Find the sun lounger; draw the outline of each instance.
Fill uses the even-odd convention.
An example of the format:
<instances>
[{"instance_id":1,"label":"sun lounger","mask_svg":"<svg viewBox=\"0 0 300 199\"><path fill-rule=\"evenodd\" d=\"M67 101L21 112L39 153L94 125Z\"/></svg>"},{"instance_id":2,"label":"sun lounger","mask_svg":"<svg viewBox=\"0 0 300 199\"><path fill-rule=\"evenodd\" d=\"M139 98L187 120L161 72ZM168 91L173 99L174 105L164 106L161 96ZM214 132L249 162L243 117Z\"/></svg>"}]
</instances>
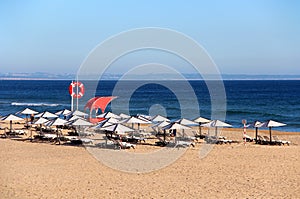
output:
<instances>
[{"instance_id":1,"label":"sun lounger","mask_svg":"<svg viewBox=\"0 0 300 199\"><path fill-rule=\"evenodd\" d=\"M263 144L264 145L269 144L269 141L265 139L265 138L260 135L258 135L258 138L257 143L259 144Z\"/></svg>"},{"instance_id":2,"label":"sun lounger","mask_svg":"<svg viewBox=\"0 0 300 199\"><path fill-rule=\"evenodd\" d=\"M215 136L207 136L205 139L206 142L210 144L230 144L234 141L232 140L228 140L226 137L222 136L217 137Z\"/></svg>"},{"instance_id":3,"label":"sun lounger","mask_svg":"<svg viewBox=\"0 0 300 199\"><path fill-rule=\"evenodd\" d=\"M290 145L291 142L290 141L282 140L279 139L278 136L272 136L275 142L281 145L281 144L286 145L284 144Z\"/></svg>"},{"instance_id":4,"label":"sun lounger","mask_svg":"<svg viewBox=\"0 0 300 199\"><path fill-rule=\"evenodd\" d=\"M93 140L88 138L80 138L80 140L81 140L83 144L93 144Z\"/></svg>"},{"instance_id":5,"label":"sun lounger","mask_svg":"<svg viewBox=\"0 0 300 199\"><path fill-rule=\"evenodd\" d=\"M253 142L255 140L253 138L248 135L244 134L244 139L246 139L246 142Z\"/></svg>"},{"instance_id":6,"label":"sun lounger","mask_svg":"<svg viewBox=\"0 0 300 199\"><path fill-rule=\"evenodd\" d=\"M177 142L176 140L175 147L180 147L180 146L184 147L188 147L191 146L195 147L195 144L193 142L187 141L178 140Z\"/></svg>"},{"instance_id":7,"label":"sun lounger","mask_svg":"<svg viewBox=\"0 0 300 199\"><path fill-rule=\"evenodd\" d=\"M116 143L120 150L121 149L128 149L132 148L135 149L136 144L135 146L135 144L131 144L131 143L124 142L117 140Z\"/></svg>"}]
</instances>

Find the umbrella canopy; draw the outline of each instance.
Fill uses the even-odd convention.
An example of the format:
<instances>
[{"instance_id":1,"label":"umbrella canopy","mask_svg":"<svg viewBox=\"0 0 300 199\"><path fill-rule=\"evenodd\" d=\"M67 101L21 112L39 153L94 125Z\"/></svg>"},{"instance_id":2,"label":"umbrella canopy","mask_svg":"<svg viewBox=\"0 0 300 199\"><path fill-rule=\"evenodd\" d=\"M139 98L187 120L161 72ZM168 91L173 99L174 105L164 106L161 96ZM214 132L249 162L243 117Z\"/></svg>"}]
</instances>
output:
<instances>
[{"instance_id":1,"label":"umbrella canopy","mask_svg":"<svg viewBox=\"0 0 300 199\"><path fill-rule=\"evenodd\" d=\"M285 126L286 124L271 120L269 120L261 124L261 127L268 127L269 129L270 138L270 142L272 142L272 127L278 127Z\"/></svg>"},{"instance_id":2,"label":"umbrella canopy","mask_svg":"<svg viewBox=\"0 0 300 199\"><path fill-rule=\"evenodd\" d=\"M138 116L137 114L137 118L147 121L151 121L151 116L147 115L139 114Z\"/></svg>"},{"instance_id":3,"label":"umbrella canopy","mask_svg":"<svg viewBox=\"0 0 300 199\"><path fill-rule=\"evenodd\" d=\"M50 121L44 124L47 126L61 126L67 123L67 121L63 119L59 118L55 118L57 119Z\"/></svg>"},{"instance_id":4,"label":"umbrella canopy","mask_svg":"<svg viewBox=\"0 0 300 199\"><path fill-rule=\"evenodd\" d=\"M207 127L215 127L215 136L217 136L217 128L220 127L232 127L232 125L226 123L219 120L212 120L211 122L204 124L203 124L200 126Z\"/></svg>"},{"instance_id":5,"label":"umbrella canopy","mask_svg":"<svg viewBox=\"0 0 300 199\"><path fill-rule=\"evenodd\" d=\"M38 112L28 108L24 109L24 110L20 112L20 114L29 115L34 114L34 115L38 113Z\"/></svg>"},{"instance_id":6,"label":"umbrella canopy","mask_svg":"<svg viewBox=\"0 0 300 199\"><path fill-rule=\"evenodd\" d=\"M152 126L152 128L156 128L154 127L160 128L164 127L170 124L170 122L168 121L162 121Z\"/></svg>"},{"instance_id":7,"label":"umbrella canopy","mask_svg":"<svg viewBox=\"0 0 300 199\"><path fill-rule=\"evenodd\" d=\"M201 124L210 122L210 120L202 117L197 117L199 118L194 119L194 122L201 123Z\"/></svg>"},{"instance_id":8,"label":"umbrella canopy","mask_svg":"<svg viewBox=\"0 0 300 199\"><path fill-rule=\"evenodd\" d=\"M152 122L144 120L139 118L137 118L133 116L130 116L132 117L126 119L120 122L123 122L121 123L136 124L149 124Z\"/></svg>"},{"instance_id":9,"label":"umbrella canopy","mask_svg":"<svg viewBox=\"0 0 300 199\"><path fill-rule=\"evenodd\" d=\"M122 113L119 115L121 119L125 119L130 118L130 115L129 115Z\"/></svg>"},{"instance_id":10,"label":"umbrella canopy","mask_svg":"<svg viewBox=\"0 0 300 199\"><path fill-rule=\"evenodd\" d=\"M246 126L246 127L255 128L255 140L257 144L258 129L260 126L261 128L262 123L260 121L254 121L254 122Z\"/></svg>"},{"instance_id":11,"label":"umbrella canopy","mask_svg":"<svg viewBox=\"0 0 300 199\"><path fill-rule=\"evenodd\" d=\"M104 127L110 126L114 124L115 123L111 123L107 121L103 121L99 123L94 127L92 128L97 129Z\"/></svg>"},{"instance_id":12,"label":"umbrella canopy","mask_svg":"<svg viewBox=\"0 0 300 199\"><path fill-rule=\"evenodd\" d=\"M71 111L67 109L64 109L55 113L57 115L61 115L66 116L70 114L71 112Z\"/></svg>"},{"instance_id":13,"label":"umbrella canopy","mask_svg":"<svg viewBox=\"0 0 300 199\"><path fill-rule=\"evenodd\" d=\"M194 119L194 122L197 122L199 125L199 129L200 139L202 135L201 123L202 124L208 123L211 121L207 119L202 117L197 117L199 118Z\"/></svg>"},{"instance_id":14,"label":"umbrella canopy","mask_svg":"<svg viewBox=\"0 0 300 199\"><path fill-rule=\"evenodd\" d=\"M12 114L9 115L2 118L0 119L3 121L10 121L10 132L12 129L12 121L19 121L23 120L23 118L16 116Z\"/></svg>"},{"instance_id":15,"label":"umbrella canopy","mask_svg":"<svg viewBox=\"0 0 300 199\"><path fill-rule=\"evenodd\" d=\"M38 117L49 118L57 118L58 116L50 112L46 111L44 112L43 112L39 114L35 115L35 117L40 118Z\"/></svg>"},{"instance_id":16,"label":"umbrella canopy","mask_svg":"<svg viewBox=\"0 0 300 199\"><path fill-rule=\"evenodd\" d=\"M184 118L180 119L179 119L175 121L177 123L188 126L194 126L199 124L195 122Z\"/></svg>"},{"instance_id":17,"label":"umbrella canopy","mask_svg":"<svg viewBox=\"0 0 300 199\"><path fill-rule=\"evenodd\" d=\"M72 121L71 125L76 126L89 126L93 125L93 124L83 119L79 118L80 119L74 120Z\"/></svg>"},{"instance_id":18,"label":"umbrella canopy","mask_svg":"<svg viewBox=\"0 0 300 199\"><path fill-rule=\"evenodd\" d=\"M104 113L96 116L99 118L110 118L121 119L121 117L120 116L115 114L111 112L108 112Z\"/></svg>"},{"instance_id":19,"label":"umbrella canopy","mask_svg":"<svg viewBox=\"0 0 300 199\"><path fill-rule=\"evenodd\" d=\"M204 124L201 126L208 127L232 127L232 125L226 123L219 120L212 120L211 122Z\"/></svg>"},{"instance_id":20,"label":"umbrella canopy","mask_svg":"<svg viewBox=\"0 0 300 199\"><path fill-rule=\"evenodd\" d=\"M131 132L135 131L135 130L121 124L114 124L106 127L102 127L101 130L107 130L105 131L115 132L119 134L124 134L126 132Z\"/></svg>"},{"instance_id":21,"label":"umbrella canopy","mask_svg":"<svg viewBox=\"0 0 300 199\"><path fill-rule=\"evenodd\" d=\"M107 122L109 122L113 124L119 123L120 121L118 119L114 118L108 118L104 121Z\"/></svg>"},{"instance_id":22,"label":"umbrella canopy","mask_svg":"<svg viewBox=\"0 0 300 199\"><path fill-rule=\"evenodd\" d=\"M84 119L80 116L75 115L73 116L72 117L67 120L69 121L73 121L79 119Z\"/></svg>"},{"instance_id":23,"label":"umbrella canopy","mask_svg":"<svg viewBox=\"0 0 300 199\"><path fill-rule=\"evenodd\" d=\"M43 124L49 121L49 120L46 119L41 117L42 118L40 118L33 124Z\"/></svg>"},{"instance_id":24,"label":"umbrella canopy","mask_svg":"<svg viewBox=\"0 0 300 199\"><path fill-rule=\"evenodd\" d=\"M175 129L177 130L181 130L190 129L190 127L184 125L174 122L172 123L171 123L161 128L164 130L175 130Z\"/></svg>"},{"instance_id":25,"label":"umbrella canopy","mask_svg":"<svg viewBox=\"0 0 300 199\"><path fill-rule=\"evenodd\" d=\"M158 122L167 121L171 121L169 119L165 117L160 115L157 115L152 118L152 122Z\"/></svg>"},{"instance_id":26,"label":"umbrella canopy","mask_svg":"<svg viewBox=\"0 0 300 199\"><path fill-rule=\"evenodd\" d=\"M88 115L88 114L78 110L76 110L72 112L68 115L76 116L74 115L82 117L87 117Z\"/></svg>"}]
</instances>

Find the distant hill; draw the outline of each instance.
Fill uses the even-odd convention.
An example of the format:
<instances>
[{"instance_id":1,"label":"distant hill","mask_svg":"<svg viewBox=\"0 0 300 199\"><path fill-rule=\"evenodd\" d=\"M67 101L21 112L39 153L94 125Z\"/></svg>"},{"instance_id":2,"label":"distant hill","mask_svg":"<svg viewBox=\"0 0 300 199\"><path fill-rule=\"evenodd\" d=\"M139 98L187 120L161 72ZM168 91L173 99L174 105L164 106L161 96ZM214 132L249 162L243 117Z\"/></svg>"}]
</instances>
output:
<instances>
[{"instance_id":1,"label":"distant hill","mask_svg":"<svg viewBox=\"0 0 300 199\"><path fill-rule=\"evenodd\" d=\"M60 73L56 74L54 73L36 72L34 73L0 73L0 79L3 80L74 80L77 74L65 73ZM222 74L222 79L225 80L300 80L300 75L258 75L236 74ZM172 79L172 74L143 74L139 75L132 75L126 78L135 80L152 79L159 80L174 79L178 79L178 76L174 76ZM123 77L119 74L104 74L100 79L107 80L117 80ZM191 80L201 80L204 78L198 74L183 74L183 78ZM88 79L98 79L99 77L93 74L87 74ZM214 75L207 75L206 78L211 79L215 79Z\"/></svg>"}]
</instances>

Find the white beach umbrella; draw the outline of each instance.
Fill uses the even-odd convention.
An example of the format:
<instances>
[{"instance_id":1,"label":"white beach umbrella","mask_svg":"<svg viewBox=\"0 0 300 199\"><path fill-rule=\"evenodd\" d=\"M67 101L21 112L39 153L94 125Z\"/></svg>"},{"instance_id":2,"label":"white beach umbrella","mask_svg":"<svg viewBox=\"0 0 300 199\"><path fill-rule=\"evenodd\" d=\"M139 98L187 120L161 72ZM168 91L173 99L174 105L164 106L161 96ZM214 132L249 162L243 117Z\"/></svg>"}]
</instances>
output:
<instances>
[{"instance_id":1,"label":"white beach umbrella","mask_svg":"<svg viewBox=\"0 0 300 199\"><path fill-rule=\"evenodd\" d=\"M65 125L68 121L65 120L60 118L57 118L55 119L45 123L45 125L50 127L51 126L60 126Z\"/></svg>"},{"instance_id":2,"label":"white beach umbrella","mask_svg":"<svg viewBox=\"0 0 300 199\"><path fill-rule=\"evenodd\" d=\"M75 115L68 119L69 122L71 122L78 119L84 119L84 118L80 116Z\"/></svg>"},{"instance_id":3,"label":"white beach umbrella","mask_svg":"<svg viewBox=\"0 0 300 199\"><path fill-rule=\"evenodd\" d=\"M199 118L194 119L194 122L197 122L199 125L199 131L200 137L202 134L201 129L201 125L207 123L211 122L209 121L211 120L201 117L197 117Z\"/></svg>"},{"instance_id":4,"label":"white beach umbrella","mask_svg":"<svg viewBox=\"0 0 300 199\"><path fill-rule=\"evenodd\" d=\"M34 121L34 124L39 125L40 125L40 135L42 132L42 125L50 121L44 118L40 117L35 123Z\"/></svg>"},{"instance_id":5,"label":"white beach umbrella","mask_svg":"<svg viewBox=\"0 0 300 199\"><path fill-rule=\"evenodd\" d=\"M50 121L46 119L41 117L42 118L40 118L35 122L33 123L37 125L39 124L43 124L47 122L48 122Z\"/></svg>"},{"instance_id":6,"label":"white beach umbrella","mask_svg":"<svg viewBox=\"0 0 300 199\"><path fill-rule=\"evenodd\" d=\"M45 123L45 125L51 127L49 126L54 126L58 127L56 126L61 126L65 125L68 121L65 120L60 118L57 118L53 120ZM57 131L57 140L59 143L60 145L60 137L57 129L56 133Z\"/></svg>"},{"instance_id":7,"label":"white beach umbrella","mask_svg":"<svg viewBox=\"0 0 300 199\"><path fill-rule=\"evenodd\" d=\"M15 115L11 114L7 116L6 116L0 119L3 121L10 121L10 132L12 129L12 121L19 121L24 120L24 119Z\"/></svg>"},{"instance_id":8,"label":"white beach umbrella","mask_svg":"<svg viewBox=\"0 0 300 199\"><path fill-rule=\"evenodd\" d=\"M254 122L246 126L248 128L255 128L255 140L257 144L258 129L259 128L263 125L262 124L260 121L254 121Z\"/></svg>"},{"instance_id":9,"label":"white beach umbrella","mask_svg":"<svg viewBox=\"0 0 300 199\"><path fill-rule=\"evenodd\" d=\"M28 122L28 115L33 115L38 114L38 112L28 108L25 108L24 110L19 113L25 115L26 115L26 122Z\"/></svg>"},{"instance_id":10,"label":"white beach umbrella","mask_svg":"<svg viewBox=\"0 0 300 199\"><path fill-rule=\"evenodd\" d=\"M151 119L152 117L148 115L139 114L138 113L137 118L140 119L147 121L151 121Z\"/></svg>"},{"instance_id":11,"label":"white beach umbrella","mask_svg":"<svg viewBox=\"0 0 300 199\"><path fill-rule=\"evenodd\" d=\"M137 118L133 116L130 116L132 117L126 119L122 121L119 122L122 123L132 124L132 129L133 127L134 124L138 124L138 131L140 128L140 124L151 124L151 121L148 121Z\"/></svg>"},{"instance_id":12,"label":"white beach umbrella","mask_svg":"<svg viewBox=\"0 0 300 199\"><path fill-rule=\"evenodd\" d=\"M121 117L120 116L115 114L111 112L107 112L99 115L97 115L97 118L110 118L121 119Z\"/></svg>"},{"instance_id":13,"label":"white beach umbrella","mask_svg":"<svg viewBox=\"0 0 300 199\"><path fill-rule=\"evenodd\" d=\"M110 117L112 118L107 118L105 121L105 122L109 122L113 124L119 123L120 121L118 119L114 118Z\"/></svg>"},{"instance_id":14,"label":"white beach umbrella","mask_svg":"<svg viewBox=\"0 0 300 199\"><path fill-rule=\"evenodd\" d=\"M153 122L158 122L167 121L171 121L169 119L165 117L160 115L158 115L154 116L151 120Z\"/></svg>"},{"instance_id":15,"label":"white beach umbrella","mask_svg":"<svg viewBox=\"0 0 300 199\"><path fill-rule=\"evenodd\" d=\"M88 115L88 114L78 110L76 110L72 112L68 115L70 115L74 116L74 115L83 117L87 117Z\"/></svg>"},{"instance_id":16,"label":"white beach umbrella","mask_svg":"<svg viewBox=\"0 0 300 199\"><path fill-rule=\"evenodd\" d=\"M49 118L57 118L58 116L50 112L46 111L44 112L43 112L39 114L35 115L35 117L40 118L38 117Z\"/></svg>"},{"instance_id":17,"label":"white beach umbrella","mask_svg":"<svg viewBox=\"0 0 300 199\"><path fill-rule=\"evenodd\" d=\"M100 128L105 127L113 125L115 123L111 123L105 120L100 122L94 127L92 128L97 129L102 129Z\"/></svg>"},{"instance_id":18,"label":"white beach umbrella","mask_svg":"<svg viewBox=\"0 0 300 199\"><path fill-rule=\"evenodd\" d=\"M71 111L67 109L63 109L63 110L56 112L55 114L59 116L60 115L66 116L70 114L71 112Z\"/></svg>"},{"instance_id":19,"label":"white beach umbrella","mask_svg":"<svg viewBox=\"0 0 300 199\"><path fill-rule=\"evenodd\" d=\"M191 128L182 124L181 124L174 122L172 123L171 123L161 128L164 130L182 130L182 134L184 135L184 130L188 129L192 129ZM165 137L164 138L165 140Z\"/></svg>"},{"instance_id":20,"label":"white beach umbrella","mask_svg":"<svg viewBox=\"0 0 300 199\"><path fill-rule=\"evenodd\" d=\"M125 134L127 132L131 132L135 131L135 130L121 124L114 124L109 126L103 127L102 126L101 130L104 130L117 133L118 134Z\"/></svg>"},{"instance_id":21,"label":"white beach umbrella","mask_svg":"<svg viewBox=\"0 0 300 199\"><path fill-rule=\"evenodd\" d=\"M195 122L184 118L180 119L179 119L175 121L177 123L188 126L195 126L199 124Z\"/></svg>"},{"instance_id":22,"label":"white beach umbrella","mask_svg":"<svg viewBox=\"0 0 300 199\"><path fill-rule=\"evenodd\" d=\"M132 116L122 113L118 116L120 116L120 119L126 119L131 117Z\"/></svg>"},{"instance_id":23,"label":"white beach umbrella","mask_svg":"<svg viewBox=\"0 0 300 199\"><path fill-rule=\"evenodd\" d=\"M37 114L38 112L28 108L24 109L24 110L20 112L20 114L29 115L33 114Z\"/></svg>"},{"instance_id":24,"label":"white beach umbrella","mask_svg":"<svg viewBox=\"0 0 300 199\"><path fill-rule=\"evenodd\" d=\"M73 120L70 124L74 126L92 126L93 124L81 118L80 118L76 120Z\"/></svg>"},{"instance_id":25,"label":"white beach umbrella","mask_svg":"<svg viewBox=\"0 0 300 199\"><path fill-rule=\"evenodd\" d=\"M261 127L265 127L269 128L270 140L271 143L272 141L272 132L271 132L273 127L278 127L285 126L286 124L271 120L269 120L261 124Z\"/></svg>"},{"instance_id":26,"label":"white beach umbrella","mask_svg":"<svg viewBox=\"0 0 300 199\"><path fill-rule=\"evenodd\" d=\"M204 124L203 124L200 126L207 127L215 127L215 136L217 136L217 131L218 127L232 127L232 125L226 123L219 120L212 120L211 122Z\"/></svg>"}]
</instances>

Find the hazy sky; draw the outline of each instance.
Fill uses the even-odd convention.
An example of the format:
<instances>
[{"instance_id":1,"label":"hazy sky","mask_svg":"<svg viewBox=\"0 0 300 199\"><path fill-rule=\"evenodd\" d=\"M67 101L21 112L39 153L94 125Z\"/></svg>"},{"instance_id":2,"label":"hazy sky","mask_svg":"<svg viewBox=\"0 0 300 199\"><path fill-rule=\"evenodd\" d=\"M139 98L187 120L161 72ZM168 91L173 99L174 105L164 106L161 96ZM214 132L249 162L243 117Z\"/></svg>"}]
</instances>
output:
<instances>
[{"instance_id":1,"label":"hazy sky","mask_svg":"<svg viewBox=\"0 0 300 199\"><path fill-rule=\"evenodd\" d=\"M284 0L279 1L273 0L199 1L152 0L148 1L118 1L114 0L98 2L94 1L57 0L33 1L1 0L0 5L0 72L68 72L75 73L84 59L95 46L105 39L122 31L135 28L148 27L158 27L174 29L191 37L204 47L218 66L221 72L227 74L300 74L300 1Z\"/></svg>"}]
</instances>

